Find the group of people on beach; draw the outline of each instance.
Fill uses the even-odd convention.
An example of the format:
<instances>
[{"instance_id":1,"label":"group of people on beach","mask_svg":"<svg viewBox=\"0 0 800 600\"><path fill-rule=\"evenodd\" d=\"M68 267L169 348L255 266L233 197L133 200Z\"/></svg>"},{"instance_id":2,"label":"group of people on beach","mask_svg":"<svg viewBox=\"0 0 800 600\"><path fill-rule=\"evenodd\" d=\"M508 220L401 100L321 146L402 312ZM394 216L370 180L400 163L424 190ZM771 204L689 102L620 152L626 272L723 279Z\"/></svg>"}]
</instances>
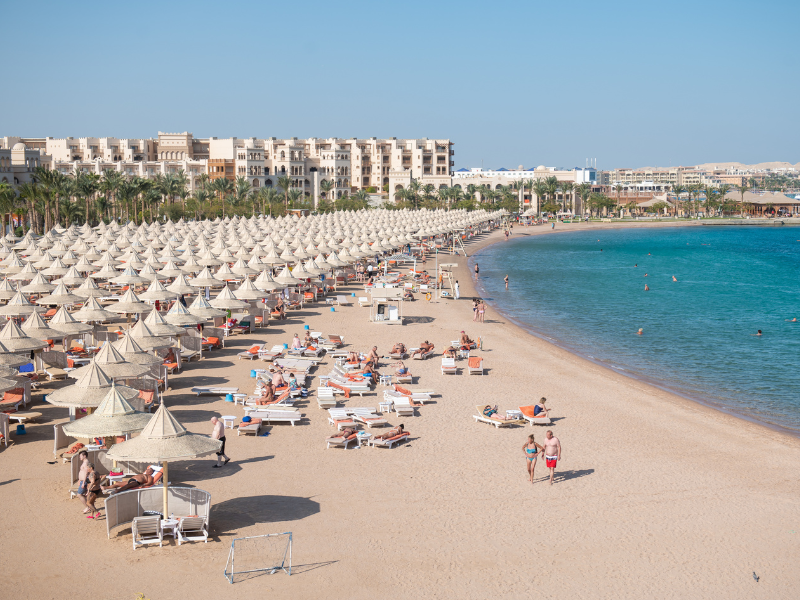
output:
<instances>
[{"instance_id":1,"label":"group of people on beach","mask_svg":"<svg viewBox=\"0 0 800 600\"><path fill-rule=\"evenodd\" d=\"M547 430L545 437L544 445L536 443L534 434L530 434L527 439L522 448L526 459L526 469L531 483L534 484L534 476L536 464L539 456L543 456L546 462L546 466L550 472L550 476L549 480L551 485L553 484L555 470L557 463L562 457L562 450L560 440L553 434L552 430Z\"/></svg>"}]
</instances>

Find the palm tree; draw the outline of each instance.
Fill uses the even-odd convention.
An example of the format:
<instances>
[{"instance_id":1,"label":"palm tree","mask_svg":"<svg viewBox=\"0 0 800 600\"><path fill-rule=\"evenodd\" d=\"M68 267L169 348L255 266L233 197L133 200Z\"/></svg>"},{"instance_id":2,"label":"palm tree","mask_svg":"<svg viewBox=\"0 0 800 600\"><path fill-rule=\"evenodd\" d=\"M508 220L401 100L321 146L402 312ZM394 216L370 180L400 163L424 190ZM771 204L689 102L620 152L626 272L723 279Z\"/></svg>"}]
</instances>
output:
<instances>
[{"instance_id":1,"label":"palm tree","mask_svg":"<svg viewBox=\"0 0 800 600\"><path fill-rule=\"evenodd\" d=\"M739 186L736 186L740 194L740 211L743 217L744 209L744 198L745 194L750 188L744 180Z\"/></svg>"},{"instance_id":2,"label":"palm tree","mask_svg":"<svg viewBox=\"0 0 800 600\"><path fill-rule=\"evenodd\" d=\"M680 194L686 190L682 186L675 184L670 187L672 187L672 191L675 195L676 199L674 209L675 207L675 217L677 217L678 212L678 208L680 201Z\"/></svg>"},{"instance_id":3,"label":"palm tree","mask_svg":"<svg viewBox=\"0 0 800 600\"><path fill-rule=\"evenodd\" d=\"M565 198L565 205L567 196L569 196L569 204L570 212L574 213L573 206L573 191L575 187L574 183L570 182L562 182L561 185L562 192Z\"/></svg>"},{"instance_id":4,"label":"palm tree","mask_svg":"<svg viewBox=\"0 0 800 600\"><path fill-rule=\"evenodd\" d=\"M105 171L104 170L100 184L100 191L105 194L112 207L113 212L113 216L116 220L117 212L116 202L117 198L117 193L124 178L121 172L110 169Z\"/></svg>"},{"instance_id":5,"label":"palm tree","mask_svg":"<svg viewBox=\"0 0 800 600\"><path fill-rule=\"evenodd\" d=\"M38 185L34 182L27 182L19 185L19 197L24 200L26 209L29 219L29 229L33 229L33 207L39 197Z\"/></svg>"},{"instance_id":6,"label":"palm tree","mask_svg":"<svg viewBox=\"0 0 800 600\"><path fill-rule=\"evenodd\" d=\"M288 210L289 196L289 192L292 187L293 182L290 176L284 176L277 179L277 186L284 192L285 200L285 205Z\"/></svg>"},{"instance_id":7,"label":"palm tree","mask_svg":"<svg viewBox=\"0 0 800 600\"><path fill-rule=\"evenodd\" d=\"M731 188L731 186L727 184L723 184L719 186L718 191L720 204L724 204L726 200L726 197Z\"/></svg>"},{"instance_id":8,"label":"palm tree","mask_svg":"<svg viewBox=\"0 0 800 600\"><path fill-rule=\"evenodd\" d=\"M2 236L5 236L6 228L6 217L8 214L9 220L9 225L11 222L11 215L14 205L15 200L17 195L15 190L12 186L5 182L0 182L0 214L2 214Z\"/></svg>"},{"instance_id":9,"label":"palm tree","mask_svg":"<svg viewBox=\"0 0 800 600\"><path fill-rule=\"evenodd\" d=\"M542 203L542 199L547 193L547 187L545 181L541 179L536 179L532 186L532 192L536 197L536 215L540 214L540 208Z\"/></svg>"},{"instance_id":10,"label":"palm tree","mask_svg":"<svg viewBox=\"0 0 800 600\"><path fill-rule=\"evenodd\" d=\"M334 187L333 181L329 180L322 180L319 187L322 193L322 197L327 200L328 198L328 194Z\"/></svg>"},{"instance_id":11,"label":"palm tree","mask_svg":"<svg viewBox=\"0 0 800 600\"><path fill-rule=\"evenodd\" d=\"M247 178L243 176L236 177L235 186L235 196L238 203L243 203L248 196L252 186L251 185Z\"/></svg>"},{"instance_id":12,"label":"palm tree","mask_svg":"<svg viewBox=\"0 0 800 600\"><path fill-rule=\"evenodd\" d=\"M585 211L585 204L591 193L591 186L588 182L583 182L577 186L577 194L581 201L580 211L578 213L580 217Z\"/></svg>"},{"instance_id":13,"label":"palm tree","mask_svg":"<svg viewBox=\"0 0 800 600\"><path fill-rule=\"evenodd\" d=\"M61 201L61 207L60 209L65 218L65 225L68 226L81 220L84 218L83 210L81 206L76 203L70 202L68 198Z\"/></svg>"}]
</instances>

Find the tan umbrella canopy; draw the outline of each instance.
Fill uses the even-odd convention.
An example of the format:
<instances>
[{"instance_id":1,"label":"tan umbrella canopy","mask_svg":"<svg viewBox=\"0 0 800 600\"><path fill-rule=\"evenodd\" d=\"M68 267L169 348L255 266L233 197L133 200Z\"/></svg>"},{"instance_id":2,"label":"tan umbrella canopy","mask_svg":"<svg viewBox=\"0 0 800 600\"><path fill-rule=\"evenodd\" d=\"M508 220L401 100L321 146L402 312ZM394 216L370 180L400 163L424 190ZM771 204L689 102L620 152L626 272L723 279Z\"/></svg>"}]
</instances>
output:
<instances>
[{"instance_id":1,"label":"tan umbrella canopy","mask_svg":"<svg viewBox=\"0 0 800 600\"><path fill-rule=\"evenodd\" d=\"M155 279L144 293L139 294L139 298L143 300L154 301L164 301L173 299L178 295L174 292L170 291L159 281Z\"/></svg>"},{"instance_id":2,"label":"tan umbrella canopy","mask_svg":"<svg viewBox=\"0 0 800 600\"><path fill-rule=\"evenodd\" d=\"M282 265L291 262L280 257L274 248L271 248L264 257L261 258L261 262L268 265Z\"/></svg>"},{"instance_id":3,"label":"tan umbrella canopy","mask_svg":"<svg viewBox=\"0 0 800 600\"><path fill-rule=\"evenodd\" d=\"M64 338L67 334L57 329L53 328L37 313L32 313L21 325L21 330L30 337L39 340L51 340Z\"/></svg>"},{"instance_id":4,"label":"tan umbrella canopy","mask_svg":"<svg viewBox=\"0 0 800 600\"><path fill-rule=\"evenodd\" d=\"M57 258L52 262L51 266L47 268L42 271L43 274L49 276L60 276L64 275L71 269L58 258Z\"/></svg>"},{"instance_id":5,"label":"tan umbrella canopy","mask_svg":"<svg viewBox=\"0 0 800 600\"><path fill-rule=\"evenodd\" d=\"M15 368L30 363L31 361L30 357L22 354L14 354L13 351L0 342L0 365L7 367L13 367Z\"/></svg>"},{"instance_id":6,"label":"tan umbrella canopy","mask_svg":"<svg viewBox=\"0 0 800 600\"><path fill-rule=\"evenodd\" d=\"M37 306L33 304L24 296L22 292L17 292L9 301L6 305L0 307L0 315L10 317L18 317L28 315L34 312L44 312L47 310L43 307Z\"/></svg>"},{"instance_id":7,"label":"tan umbrella canopy","mask_svg":"<svg viewBox=\"0 0 800 600\"><path fill-rule=\"evenodd\" d=\"M93 326L78 321L66 310L65 306L61 306L49 323L52 326L68 335L77 335L91 331L93 330Z\"/></svg>"},{"instance_id":8,"label":"tan umbrella canopy","mask_svg":"<svg viewBox=\"0 0 800 600\"><path fill-rule=\"evenodd\" d=\"M292 276L288 268L289 267L285 267L278 276L274 278L274 282L281 284L285 287L300 284L301 282L300 280Z\"/></svg>"},{"instance_id":9,"label":"tan umbrella canopy","mask_svg":"<svg viewBox=\"0 0 800 600\"><path fill-rule=\"evenodd\" d=\"M185 275L181 275L176 278L174 282L165 288L176 295L185 294L189 294L193 293L197 291L195 287L191 286L186 280Z\"/></svg>"},{"instance_id":10,"label":"tan umbrella canopy","mask_svg":"<svg viewBox=\"0 0 800 600\"><path fill-rule=\"evenodd\" d=\"M108 310L114 313L121 314L125 313L132 314L138 314L147 312L153 307L145 302L141 302L136 294L129 288L123 295L118 302L109 306Z\"/></svg>"},{"instance_id":11,"label":"tan umbrella canopy","mask_svg":"<svg viewBox=\"0 0 800 600\"><path fill-rule=\"evenodd\" d=\"M268 270L264 270L253 282L254 286L263 291L273 291L279 289L283 289L284 286L276 282Z\"/></svg>"},{"instance_id":12,"label":"tan umbrella canopy","mask_svg":"<svg viewBox=\"0 0 800 600\"><path fill-rule=\"evenodd\" d=\"M250 279L245 279L244 281L235 292L236 298L242 300L259 300L264 298L268 295L257 288Z\"/></svg>"},{"instance_id":13,"label":"tan umbrella canopy","mask_svg":"<svg viewBox=\"0 0 800 600\"><path fill-rule=\"evenodd\" d=\"M218 266L223 264L223 261L215 258L209 249L203 254L201 255L199 259L197 259L197 263L202 266L206 267L213 266Z\"/></svg>"},{"instance_id":14,"label":"tan umbrella canopy","mask_svg":"<svg viewBox=\"0 0 800 600\"><path fill-rule=\"evenodd\" d=\"M135 410L113 383L111 387L93 414L78 420L63 425L63 430L66 434L79 439L91 439L95 437L105 437L122 436L143 430L154 415Z\"/></svg>"},{"instance_id":15,"label":"tan umbrella canopy","mask_svg":"<svg viewBox=\"0 0 800 600\"><path fill-rule=\"evenodd\" d=\"M126 361L136 364L145 365L153 365L163 363L162 359L152 354L147 353L127 331L125 336L112 344L117 351L123 356Z\"/></svg>"},{"instance_id":16,"label":"tan umbrella canopy","mask_svg":"<svg viewBox=\"0 0 800 600\"><path fill-rule=\"evenodd\" d=\"M147 283L151 280L141 276L136 271L136 270L129 266L121 274L109 280L113 283L123 285L135 285Z\"/></svg>"},{"instance_id":17,"label":"tan umbrella canopy","mask_svg":"<svg viewBox=\"0 0 800 600\"><path fill-rule=\"evenodd\" d=\"M84 298L94 298L107 296L108 292L99 288L93 279L87 278L79 287L73 290L73 293Z\"/></svg>"},{"instance_id":18,"label":"tan umbrella canopy","mask_svg":"<svg viewBox=\"0 0 800 600\"><path fill-rule=\"evenodd\" d=\"M150 367L131 363L125 360L123 356L109 343L105 343L89 365L75 370L70 373L70 377L76 378L80 378L93 364L97 364L109 377L114 379L121 378L136 378L150 371Z\"/></svg>"},{"instance_id":19,"label":"tan umbrella canopy","mask_svg":"<svg viewBox=\"0 0 800 600\"><path fill-rule=\"evenodd\" d=\"M144 320L144 324L149 328L153 335L158 336L178 336L185 333L185 328L170 324L169 324L159 312L154 309Z\"/></svg>"},{"instance_id":20,"label":"tan umbrella canopy","mask_svg":"<svg viewBox=\"0 0 800 600\"><path fill-rule=\"evenodd\" d=\"M37 294L50 292L55 289L56 285L49 283L45 277L41 273L37 273L31 281L31 282L20 288L22 292L29 294Z\"/></svg>"},{"instance_id":21,"label":"tan umbrella canopy","mask_svg":"<svg viewBox=\"0 0 800 600\"><path fill-rule=\"evenodd\" d=\"M178 267L175 263L173 259L170 259L163 268L158 271L158 275L159 274L165 277L178 277L183 275L184 271Z\"/></svg>"},{"instance_id":22,"label":"tan umbrella canopy","mask_svg":"<svg viewBox=\"0 0 800 600\"><path fill-rule=\"evenodd\" d=\"M20 387L21 384L19 382L12 379L0 378L0 393Z\"/></svg>"},{"instance_id":23,"label":"tan umbrella canopy","mask_svg":"<svg viewBox=\"0 0 800 600\"><path fill-rule=\"evenodd\" d=\"M225 282L216 278L209 270L207 266L193 279L189 282L192 287L219 287L226 284Z\"/></svg>"},{"instance_id":24,"label":"tan umbrella canopy","mask_svg":"<svg viewBox=\"0 0 800 600\"><path fill-rule=\"evenodd\" d=\"M162 402L155 414L139 435L129 440L113 445L106 455L111 459L116 461L157 462L163 463L163 515L168 515L168 461L200 458L220 451L222 442L203 435L188 432L171 414Z\"/></svg>"},{"instance_id":25,"label":"tan umbrella canopy","mask_svg":"<svg viewBox=\"0 0 800 600\"><path fill-rule=\"evenodd\" d=\"M230 269L234 274L247 277L252 274L257 274L259 271L247 265L241 257Z\"/></svg>"},{"instance_id":26,"label":"tan umbrella canopy","mask_svg":"<svg viewBox=\"0 0 800 600\"><path fill-rule=\"evenodd\" d=\"M93 279L104 279L109 280L115 278L121 273L110 264L105 264L99 271L90 274L89 277Z\"/></svg>"},{"instance_id":27,"label":"tan umbrella canopy","mask_svg":"<svg viewBox=\"0 0 800 600\"><path fill-rule=\"evenodd\" d=\"M200 265L194 257L189 257L186 261L180 268L183 272L188 273L197 273L203 270L204 267Z\"/></svg>"},{"instance_id":28,"label":"tan umbrella canopy","mask_svg":"<svg viewBox=\"0 0 800 600\"><path fill-rule=\"evenodd\" d=\"M55 286L51 294L42 297L37 300L37 304L42 305L59 305L74 304L79 302L83 302L85 298L73 293L69 292L63 281Z\"/></svg>"},{"instance_id":29,"label":"tan umbrella canopy","mask_svg":"<svg viewBox=\"0 0 800 600\"><path fill-rule=\"evenodd\" d=\"M204 297L199 294L188 308L188 311L193 315L207 319L224 316L227 315L225 311L214 308L206 301Z\"/></svg>"},{"instance_id":30,"label":"tan umbrella canopy","mask_svg":"<svg viewBox=\"0 0 800 600\"><path fill-rule=\"evenodd\" d=\"M0 341L10 352L29 352L33 350L38 350L48 346L47 342L29 337L13 320L9 320L0 332Z\"/></svg>"},{"instance_id":31,"label":"tan umbrella canopy","mask_svg":"<svg viewBox=\"0 0 800 600\"><path fill-rule=\"evenodd\" d=\"M96 321L99 322L106 321L115 318L116 314L104 309L95 298L91 296L81 308L72 315L76 320L84 322Z\"/></svg>"},{"instance_id":32,"label":"tan umbrella canopy","mask_svg":"<svg viewBox=\"0 0 800 600\"><path fill-rule=\"evenodd\" d=\"M180 326L193 326L203 322L207 319L199 316L192 315L184 305L179 302L176 302L163 318L169 324Z\"/></svg>"},{"instance_id":33,"label":"tan umbrella canopy","mask_svg":"<svg viewBox=\"0 0 800 600\"><path fill-rule=\"evenodd\" d=\"M152 350L160 348L165 348L171 346L172 342L164 337L160 337L150 330L149 326L145 324L141 318L133 327L129 329L129 334L134 337L137 343L143 348L147 350Z\"/></svg>"},{"instance_id":34,"label":"tan umbrella canopy","mask_svg":"<svg viewBox=\"0 0 800 600\"><path fill-rule=\"evenodd\" d=\"M12 298L17 292L16 288L13 285L8 278L4 278L0 283L0 300L6 300Z\"/></svg>"},{"instance_id":35,"label":"tan umbrella canopy","mask_svg":"<svg viewBox=\"0 0 800 600\"><path fill-rule=\"evenodd\" d=\"M74 384L58 389L46 395L46 401L54 405L64 407L73 407L92 408L98 406L111 388L113 380L104 370L101 366L94 362L80 369L81 373ZM129 400L138 396L140 391L126 386L117 386L117 390L125 399Z\"/></svg>"},{"instance_id":36,"label":"tan umbrella canopy","mask_svg":"<svg viewBox=\"0 0 800 600\"><path fill-rule=\"evenodd\" d=\"M218 309L229 310L236 310L249 307L249 303L245 301L237 299L236 295L231 290L227 285L220 293L218 296L210 301L211 306Z\"/></svg>"},{"instance_id":37,"label":"tan umbrella canopy","mask_svg":"<svg viewBox=\"0 0 800 600\"><path fill-rule=\"evenodd\" d=\"M8 278L15 281L29 281L33 279L38 272L38 270L34 267L32 263L29 263L24 266L25 267Z\"/></svg>"}]
</instances>

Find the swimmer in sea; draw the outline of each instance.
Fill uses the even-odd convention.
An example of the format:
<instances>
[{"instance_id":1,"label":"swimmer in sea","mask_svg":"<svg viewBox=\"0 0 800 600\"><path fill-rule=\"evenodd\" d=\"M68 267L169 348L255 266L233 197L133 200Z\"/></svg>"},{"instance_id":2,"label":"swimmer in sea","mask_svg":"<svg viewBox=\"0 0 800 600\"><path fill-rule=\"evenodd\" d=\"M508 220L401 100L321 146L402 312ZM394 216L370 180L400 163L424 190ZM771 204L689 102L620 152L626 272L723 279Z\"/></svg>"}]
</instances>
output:
<instances>
[{"instance_id":1,"label":"swimmer in sea","mask_svg":"<svg viewBox=\"0 0 800 600\"><path fill-rule=\"evenodd\" d=\"M637 335L643 335L643 330L644 329L640 328L637 333Z\"/></svg>"},{"instance_id":2,"label":"swimmer in sea","mask_svg":"<svg viewBox=\"0 0 800 600\"><path fill-rule=\"evenodd\" d=\"M792 319L787 319L784 321L789 322L797 322L797 318L796 317Z\"/></svg>"},{"instance_id":3,"label":"swimmer in sea","mask_svg":"<svg viewBox=\"0 0 800 600\"><path fill-rule=\"evenodd\" d=\"M673 274L672 279L675 282L677 282L677 280L675 276Z\"/></svg>"},{"instance_id":4,"label":"swimmer in sea","mask_svg":"<svg viewBox=\"0 0 800 600\"><path fill-rule=\"evenodd\" d=\"M634 267L638 267L638 263L634 265L636 266Z\"/></svg>"},{"instance_id":5,"label":"swimmer in sea","mask_svg":"<svg viewBox=\"0 0 800 600\"><path fill-rule=\"evenodd\" d=\"M647 277L648 275L649 274L645 273L644 277Z\"/></svg>"},{"instance_id":6,"label":"swimmer in sea","mask_svg":"<svg viewBox=\"0 0 800 600\"><path fill-rule=\"evenodd\" d=\"M652 253L648 253L648 256L652 255L650 254Z\"/></svg>"},{"instance_id":7,"label":"swimmer in sea","mask_svg":"<svg viewBox=\"0 0 800 600\"><path fill-rule=\"evenodd\" d=\"M756 334L752 334L759 337L762 336L762 330L759 329Z\"/></svg>"},{"instance_id":8,"label":"swimmer in sea","mask_svg":"<svg viewBox=\"0 0 800 600\"><path fill-rule=\"evenodd\" d=\"M649 287L646 283L645 286L645 291L649 291Z\"/></svg>"}]
</instances>

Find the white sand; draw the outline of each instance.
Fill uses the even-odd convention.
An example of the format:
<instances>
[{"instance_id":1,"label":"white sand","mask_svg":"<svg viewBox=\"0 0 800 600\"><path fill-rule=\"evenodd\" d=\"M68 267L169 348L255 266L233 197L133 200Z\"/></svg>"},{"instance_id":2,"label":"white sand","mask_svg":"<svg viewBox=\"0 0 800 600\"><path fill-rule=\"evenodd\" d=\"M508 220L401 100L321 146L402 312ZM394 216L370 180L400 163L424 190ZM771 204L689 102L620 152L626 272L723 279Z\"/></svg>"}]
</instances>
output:
<instances>
[{"instance_id":1,"label":"white sand","mask_svg":"<svg viewBox=\"0 0 800 600\"><path fill-rule=\"evenodd\" d=\"M413 440L397 449L325 450L324 439L332 430L310 396L303 426L277 425L266 438L228 436L228 453L234 460L223 469L212 469L213 459L170 464L170 480L210 491L214 502L210 543L133 550L128 530L107 541L104 521L84 520L78 500L68 501L66 465L46 463L52 459L52 423L65 419L67 410L36 404L48 421L29 427L29 435L0 454L0 550L4 559L5 591L13 598L61 598L66 594L127 599L142 591L151 599L236 597L319 598L528 598L796 598L800 592L799 440L699 405L596 366L525 333L490 311L485 325L472 324L470 276L462 266L459 275L463 300L407 303L406 314L418 321L402 327L369 324L363 308L311 308L250 338L234 337L225 349L175 377L166 404L191 431L208 433L211 414L243 414L220 399L188 395L191 385L225 382L252 391L251 362L232 359L252 341L286 342L307 323L314 329L345 335L349 348L365 349L374 342L384 352L397 340L413 347L427 337L441 349L462 330L485 337L487 376L441 376L439 358L407 362L420 380L414 387L434 388L442 394L405 421ZM543 440L545 427L497 429L473 421L474 404L492 401L504 409L530 403L546 395L557 420L552 428L564 446L555 486L546 484L544 463L538 466L535 485L528 483L521 446L531 431ZM263 576L230 586L222 575L232 537L286 531L294 531L294 574ZM348 406L378 406L379 394L349 400ZM520 233L545 233L544 228L531 228Z\"/></svg>"}]
</instances>

